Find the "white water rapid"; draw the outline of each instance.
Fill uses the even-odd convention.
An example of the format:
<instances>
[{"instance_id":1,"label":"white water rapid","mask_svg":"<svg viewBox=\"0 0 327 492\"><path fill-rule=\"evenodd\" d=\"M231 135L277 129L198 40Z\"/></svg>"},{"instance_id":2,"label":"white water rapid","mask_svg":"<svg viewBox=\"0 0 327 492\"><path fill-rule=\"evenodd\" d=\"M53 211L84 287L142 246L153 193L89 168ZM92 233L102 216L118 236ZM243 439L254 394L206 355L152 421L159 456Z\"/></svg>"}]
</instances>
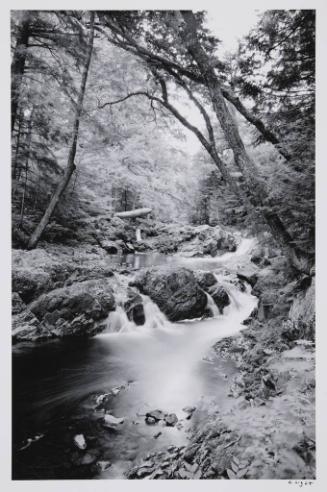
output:
<instances>
[{"instance_id":1,"label":"white water rapid","mask_svg":"<svg viewBox=\"0 0 327 492\"><path fill-rule=\"evenodd\" d=\"M242 321L248 317L257 303L257 299L251 295L249 286L242 292L239 287L235 273L241 265L248 263L249 252L254 244L253 240L244 239L235 253L225 253L222 257L185 259L176 255L169 257L161 256L149 257L138 255L137 260L141 266L150 266L153 260L184 266L196 270L212 271L226 288L231 302L220 315L212 298L207 295L207 306L214 317L173 323L169 321L149 297L142 296L146 321L143 326L137 326L127 318L124 308L120 306L108 318L108 330L89 340L77 340L45 344L40 348L23 348L17 354L14 362L15 390L14 400L16 429L21 429L14 439L20 449L27 437L38 435L46 436L26 449L26 453L36 453L34 462L46 458L50 468L54 458L61 462L63 437L67 438L69 447L75 434L83 434L89 439L89 426L94 420L103 417L103 410L95 412L94 402L110 394L113 388L119 388L108 403L107 412L124 422L117 431L111 431L96 424L97 449L112 465L99 474L99 478L121 479L129 468L148 453L161 449L165 446L187 444L187 430L193 420L187 420L183 408L187 406L198 406L200 402L214 399L222 409L229 406L228 391L229 380L237 371L235 365L213 356L212 347L219 339L236 334L243 328ZM145 414L156 409L176 414L179 424L174 426L148 425L145 421ZM44 442L46 446L39 457L37 447ZM35 367L38 371L38 384L35 385Z\"/></svg>"},{"instance_id":2,"label":"white water rapid","mask_svg":"<svg viewBox=\"0 0 327 492\"><path fill-rule=\"evenodd\" d=\"M221 316L212 298L208 295L208 308L212 311L213 317L202 320L193 320L175 323L169 322L164 315L149 297L143 296L146 322L143 326L137 326L128 319L122 308L118 308L116 312L110 314L109 321L110 330L97 336L103 343L110 345L111 353L126 365L131 366L133 377L137 380L138 396L147 406L166 409L179 415L182 408L195 402L205 394L206 381L202 378L201 369L203 365L203 359L215 342L224 337L235 334L243 328L242 321L248 317L257 303L257 298L251 295L249 285L243 293L221 273L217 270L217 279L227 289L231 302L224 310ZM217 269L217 262L222 262L225 268L231 263L235 263L235 258L240 259L253 247L253 240L244 239L236 253L228 253L219 258L214 258L212 262ZM212 259L197 259L191 263L199 267ZM190 265L192 260L187 260Z\"/></svg>"}]
</instances>

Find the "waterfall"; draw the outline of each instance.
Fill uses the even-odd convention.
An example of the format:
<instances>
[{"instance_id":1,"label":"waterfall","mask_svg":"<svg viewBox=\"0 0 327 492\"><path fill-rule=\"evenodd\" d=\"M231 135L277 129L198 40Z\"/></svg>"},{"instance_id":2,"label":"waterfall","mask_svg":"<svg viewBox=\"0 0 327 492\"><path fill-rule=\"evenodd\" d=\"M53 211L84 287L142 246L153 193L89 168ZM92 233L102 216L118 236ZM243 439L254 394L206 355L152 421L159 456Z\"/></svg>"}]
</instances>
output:
<instances>
[{"instance_id":1,"label":"waterfall","mask_svg":"<svg viewBox=\"0 0 327 492\"><path fill-rule=\"evenodd\" d=\"M138 242L142 241L141 231L140 228L137 228L136 231L136 241Z\"/></svg>"},{"instance_id":2,"label":"waterfall","mask_svg":"<svg viewBox=\"0 0 327 492\"><path fill-rule=\"evenodd\" d=\"M141 295L143 302L145 317L146 321L144 326L151 330L159 328L166 328L171 325L169 321L164 314L154 302L147 296Z\"/></svg>"},{"instance_id":3,"label":"waterfall","mask_svg":"<svg viewBox=\"0 0 327 492\"><path fill-rule=\"evenodd\" d=\"M207 310L208 308L211 312L213 317L219 316L219 310L213 299L211 295L206 292L207 300Z\"/></svg>"},{"instance_id":4,"label":"waterfall","mask_svg":"<svg viewBox=\"0 0 327 492\"><path fill-rule=\"evenodd\" d=\"M232 306L238 310L239 310L241 304L239 299L241 294L240 290L234 285L230 282L226 281L226 279L220 275L214 273L214 275L216 279L218 284L222 286L226 291L230 299L230 306ZM228 310L228 305L227 308Z\"/></svg>"},{"instance_id":5,"label":"waterfall","mask_svg":"<svg viewBox=\"0 0 327 492\"><path fill-rule=\"evenodd\" d=\"M107 322L107 328L104 333L125 333L141 331L150 331L154 329L162 329L169 328L171 324L166 317L160 310L158 306L147 296L141 295L143 303L145 318L145 325L137 325L132 321L129 320L122 304L118 304L116 310L110 313L109 314Z\"/></svg>"},{"instance_id":6,"label":"waterfall","mask_svg":"<svg viewBox=\"0 0 327 492\"><path fill-rule=\"evenodd\" d=\"M120 333L133 331L137 327L133 322L129 320L126 313L124 309L121 305L118 305L115 311L110 312L108 317L107 324L107 329L104 331L115 333L119 332Z\"/></svg>"}]
</instances>

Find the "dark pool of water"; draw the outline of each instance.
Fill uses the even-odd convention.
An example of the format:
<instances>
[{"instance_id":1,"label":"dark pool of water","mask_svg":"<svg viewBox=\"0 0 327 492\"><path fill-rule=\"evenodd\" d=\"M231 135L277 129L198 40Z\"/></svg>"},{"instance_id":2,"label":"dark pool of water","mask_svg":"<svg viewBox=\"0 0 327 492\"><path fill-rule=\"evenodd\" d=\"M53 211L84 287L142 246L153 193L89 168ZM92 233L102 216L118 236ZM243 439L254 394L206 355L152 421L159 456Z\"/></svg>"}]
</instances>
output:
<instances>
[{"instance_id":1,"label":"dark pool of water","mask_svg":"<svg viewBox=\"0 0 327 492\"><path fill-rule=\"evenodd\" d=\"M208 369L208 364L202 360L194 370L192 385L185 381L185 393L180 402L180 385L184 382L176 380L176 376L180 377L187 360L179 360L178 353L170 355L170 366L155 364L154 360L164 359L169 350L171 334L160 334L152 339L148 335L139 337L132 334L124 336L117 334L82 341L54 342L36 346L22 346L13 352L13 479L68 479L102 477L107 478L124 478L123 473L144 455L164 446L186 444L188 424L182 411L183 404L193 404L200 391L206 394L219 394L227 392L227 384L221 373L235 370L228 367L215 372ZM126 418L122 428L116 432L104 428L100 422L102 414L95 411L95 397L123 384L127 387L120 394L112 398L109 405L111 414ZM146 425L143 414L158 407L164 410L176 412L183 425L181 429ZM83 433L89 446L86 451L79 451L73 443L74 436ZM104 474L100 474L95 462L108 460L112 465ZM94 455L93 463L82 464L81 460L86 453ZM176 335L174 345L177 350L182 350L183 338ZM28 439L43 436L27 446ZM159 438L153 438L159 431L163 432ZM174 397L174 384L177 392ZM190 379L188 371L185 378Z\"/></svg>"}]
</instances>

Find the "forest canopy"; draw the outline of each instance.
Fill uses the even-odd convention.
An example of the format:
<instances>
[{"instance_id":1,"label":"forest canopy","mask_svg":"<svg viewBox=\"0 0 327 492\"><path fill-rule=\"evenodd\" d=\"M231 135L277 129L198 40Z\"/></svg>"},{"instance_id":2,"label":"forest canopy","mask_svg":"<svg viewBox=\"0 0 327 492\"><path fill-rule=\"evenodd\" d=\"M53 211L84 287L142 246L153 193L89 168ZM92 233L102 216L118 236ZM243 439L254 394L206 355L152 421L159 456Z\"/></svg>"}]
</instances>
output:
<instances>
[{"instance_id":1,"label":"forest canopy","mask_svg":"<svg viewBox=\"0 0 327 492\"><path fill-rule=\"evenodd\" d=\"M75 220L151 206L154 218L163 221L197 224L250 226L270 232L274 240L300 269L312 264L314 252L314 180L315 14L313 10L271 10L263 13L249 34L241 40L237 51L218 56L219 37L208 29L207 12L173 11L17 11L12 14L12 194L14 241L22 247L35 247L47 227L54 221L69 227ZM190 146L190 134L198 144Z\"/></svg>"}]
</instances>

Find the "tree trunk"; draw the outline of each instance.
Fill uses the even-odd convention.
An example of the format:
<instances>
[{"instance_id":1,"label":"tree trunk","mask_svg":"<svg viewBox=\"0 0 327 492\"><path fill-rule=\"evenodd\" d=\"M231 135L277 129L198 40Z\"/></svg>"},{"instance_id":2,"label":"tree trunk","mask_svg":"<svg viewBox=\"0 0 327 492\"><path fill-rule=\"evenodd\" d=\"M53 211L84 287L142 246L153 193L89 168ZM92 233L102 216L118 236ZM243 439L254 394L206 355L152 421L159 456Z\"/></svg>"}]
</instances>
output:
<instances>
[{"instance_id":1,"label":"tree trunk","mask_svg":"<svg viewBox=\"0 0 327 492\"><path fill-rule=\"evenodd\" d=\"M116 213L114 216L116 217L123 218L132 218L143 217L151 213L152 209L148 208L140 208L142 209L137 209L129 211Z\"/></svg>"},{"instance_id":2,"label":"tree trunk","mask_svg":"<svg viewBox=\"0 0 327 492\"><path fill-rule=\"evenodd\" d=\"M28 124L28 129L26 147L25 173L25 177L23 191L21 206L20 220L19 225L20 229L22 227L24 215L25 207L25 203L27 188L28 175L28 171L30 152L32 136L32 132L33 116L34 111L32 111Z\"/></svg>"},{"instance_id":3,"label":"tree trunk","mask_svg":"<svg viewBox=\"0 0 327 492\"><path fill-rule=\"evenodd\" d=\"M89 69L92 55L94 35L94 12L91 12L89 41L86 56L85 63L82 74L81 86L75 111L75 116L73 130L72 141L68 157L66 169L62 178L58 185L54 194L51 199L49 204L40 222L30 238L28 245L28 249L33 249L37 244L55 209L68 184L75 169L75 159L77 144L80 123L83 107L83 103Z\"/></svg>"},{"instance_id":4,"label":"tree trunk","mask_svg":"<svg viewBox=\"0 0 327 492\"><path fill-rule=\"evenodd\" d=\"M19 156L21 140L22 130L22 117L19 118L19 123L18 130L16 138L16 146L15 153L13 161L12 170L12 180L16 180L17 178L17 173Z\"/></svg>"},{"instance_id":5,"label":"tree trunk","mask_svg":"<svg viewBox=\"0 0 327 492\"><path fill-rule=\"evenodd\" d=\"M11 66L11 131L13 132L15 124L18 106L21 85L23 78L25 66L28 44L30 33L30 13L24 12L25 16L18 29L18 35Z\"/></svg>"},{"instance_id":6,"label":"tree trunk","mask_svg":"<svg viewBox=\"0 0 327 492\"><path fill-rule=\"evenodd\" d=\"M260 211L271 230L273 236L286 253L296 267L304 268L299 258L301 254L284 225L276 213L269 211L270 206L267 202L267 192L264 185L258 182L256 177L257 173L256 166L247 153L236 124L226 104L219 81L210 62L211 61L198 40L196 26L196 19L192 11L181 11L182 17L185 23L182 38L185 46L197 64L205 80L211 99L214 111L224 133L226 139L233 151L235 163L241 172L245 180L245 184L247 189L250 194L252 203Z\"/></svg>"}]
</instances>

